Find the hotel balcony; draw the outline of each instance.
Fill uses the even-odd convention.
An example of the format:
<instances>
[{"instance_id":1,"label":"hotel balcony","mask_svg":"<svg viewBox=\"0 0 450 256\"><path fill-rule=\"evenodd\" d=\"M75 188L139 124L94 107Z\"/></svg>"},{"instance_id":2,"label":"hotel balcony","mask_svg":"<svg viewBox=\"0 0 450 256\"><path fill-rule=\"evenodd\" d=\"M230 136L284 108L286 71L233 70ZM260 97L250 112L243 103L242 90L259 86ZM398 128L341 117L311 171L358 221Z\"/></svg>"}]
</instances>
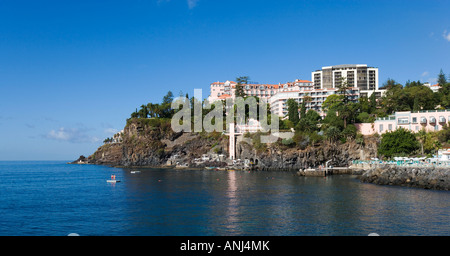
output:
<instances>
[{"instance_id":1,"label":"hotel balcony","mask_svg":"<svg viewBox=\"0 0 450 256\"><path fill-rule=\"evenodd\" d=\"M420 120L420 124L426 124L427 123L427 119L425 117L421 117Z\"/></svg>"},{"instance_id":2,"label":"hotel balcony","mask_svg":"<svg viewBox=\"0 0 450 256\"><path fill-rule=\"evenodd\" d=\"M434 124L435 122L436 124L436 118L434 117L430 117L430 121L429 122Z\"/></svg>"},{"instance_id":3,"label":"hotel balcony","mask_svg":"<svg viewBox=\"0 0 450 256\"><path fill-rule=\"evenodd\" d=\"M441 116L439 116L439 123L445 123L446 121L445 117Z\"/></svg>"}]
</instances>

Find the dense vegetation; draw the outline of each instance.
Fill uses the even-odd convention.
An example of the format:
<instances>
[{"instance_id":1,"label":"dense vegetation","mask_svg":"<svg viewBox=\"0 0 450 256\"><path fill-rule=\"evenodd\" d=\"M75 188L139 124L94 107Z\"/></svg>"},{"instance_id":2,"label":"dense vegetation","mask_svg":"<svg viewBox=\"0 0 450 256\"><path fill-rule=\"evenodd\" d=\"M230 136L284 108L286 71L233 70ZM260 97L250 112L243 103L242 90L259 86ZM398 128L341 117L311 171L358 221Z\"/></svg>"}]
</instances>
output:
<instances>
[{"instance_id":1,"label":"dense vegetation","mask_svg":"<svg viewBox=\"0 0 450 256\"><path fill-rule=\"evenodd\" d=\"M378 153L384 155L385 157L389 157L401 155L401 156L405 155L406 156L414 152L419 149L419 143L414 135L411 131L401 128L394 131L385 133L382 135L382 139L380 144L378 148Z\"/></svg>"},{"instance_id":2,"label":"dense vegetation","mask_svg":"<svg viewBox=\"0 0 450 256\"><path fill-rule=\"evenodd\" d=\"M326 140L332 143L343 143L349 140L354 140L360 144L364 143L363 136L358 133L354 123L373 123L377 117L385 117L397 111L414 111L450 108L450 84L442 70L438 76L438 82L441 88L436 93L419 81L407 81L404 86L392 79L387 80L382 87L387 90L383 97L376 99L374 94L370 97L361 97L358 102L352 102L350 98L346 93L348 89L347 82L343 80L337 94L328 96L322 106L327 116L322 119L318 112L311 110L306 111L305 105L312 99L308 96L304 97L302 102L298 102L292 99L287 100L288 118L280 118L280 130L295 130L294 138L279 141L280 145L287 147L295 147L304 148L309 145L314 145ZM450 129L446 124L443 130L438 132L429 132L421 131L415 134L402 130L384 134L381 138L379 153L386 157L408 154L433 154L444 145L450 145ZM174 99L173 93L169 91L160 104L149 103L141 105L140 109L131 114L131 118L171 118L179 109L171 109L171 104ZM237 77L236 95L247 98L242 86L248 82L249 76ZM193 97L189 98L186 93L192 113L192 125L194 121L194 104L198 103L205 107L206 102L201 102ZM217 107L213 102L211 108L202 108L202 118ZM226 116L226 105L224 100L221 104L224 121ZM247 107L246 112L246 119L250 117ZM269 107L268 120L270 120L271 113ZM260 104L260 99L256 98L257 104Z\"/></svg>"}]
</instances>

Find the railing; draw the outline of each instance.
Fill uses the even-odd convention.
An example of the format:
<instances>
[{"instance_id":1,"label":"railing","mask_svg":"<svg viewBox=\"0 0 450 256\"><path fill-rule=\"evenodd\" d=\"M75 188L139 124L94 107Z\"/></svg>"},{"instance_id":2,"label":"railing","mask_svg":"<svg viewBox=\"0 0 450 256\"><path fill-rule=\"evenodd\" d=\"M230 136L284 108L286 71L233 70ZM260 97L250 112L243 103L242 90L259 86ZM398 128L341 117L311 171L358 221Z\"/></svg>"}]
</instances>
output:
<instances>
[{"instance_id":1,"label":"railing","mask_svg":"<svg viewBox=\"0 0 450 256\"><path fill-rule=\"evenodd\" d=\"M450 109L446 109L444 110L440 109L438 110L425 110L415 111L411 111L411 113L427 113L442 112L450 112Z\"/></svg>"},{"instance_id":2,"label":"railing","mask_svg":"<svg viewBox=\"0 0 450 256\"><path fill-rule=\"evenodd\" d=\"M353 160L352 163L354 165L369 165L370 167L384 165L398 166L409 167L437 167L435 166L442 167L450 167L450 161L442 161L436 160L426 159L424 160L392 160L388 161L378 160Z\"/></svg>"}]
</instances>

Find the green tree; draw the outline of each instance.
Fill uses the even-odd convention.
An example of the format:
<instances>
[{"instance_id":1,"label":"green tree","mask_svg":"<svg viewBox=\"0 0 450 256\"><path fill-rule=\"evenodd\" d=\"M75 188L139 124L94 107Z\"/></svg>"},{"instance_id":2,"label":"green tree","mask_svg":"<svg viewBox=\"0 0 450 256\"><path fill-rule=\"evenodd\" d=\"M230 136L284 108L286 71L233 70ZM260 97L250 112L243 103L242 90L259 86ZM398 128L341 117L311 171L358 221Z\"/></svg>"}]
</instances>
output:
<instances>
[{"instance_id":1,"label":"green tree","mask_svg":"<svg viewBox=\"0 0 450 256\"><path fill-rule=\"evenodd\" d=\"M288 114L289 120L293 123L294 127L299 121L299 114L298 109L299 109L297 100L292 99L288 99L286 105L287 103L288 109Z\"/></svg>"},{"instance_id":2,"label":"green tree","mask_svg":"<svg viewBox=\"0 0 450 256\"><path fill-rule=\"evenodd\" d=\"M383 84L381 88L379 89L386 89L388 90L394 87L396 87L400 84L393 79L389 78L388 78L386 82L384 83Z\"/></svg>"},{"instance_id":3,"label":"green tree","mask_svg":"<svg viewBox=\"0 0 450 256\"><path fill-rule=\"evenodd\" d=\"M359 98L359 104L360 112L366 112L368 114L372 113L371 112L371 106L369 100L370 99L365 96L363 96Z\"/></svg>"},{"instance_id":4,"label":"green tree","mask_svg":"<svg viewBox=\"0 0 450 256\"><path fill-rule=\"evenodd\" d=\"M157 116L157 112L158 114L157 107L158 109L158 104L149 103L147 104L148 114L150 118L158 117Z\"/></svg>"},{"instance_id":5,"label":"green tree","mask_svg":"<svg viewBox=\"0 0 450 256\"><path fill-rule=\"evenodd\" d=\"M378 148L378 152L379 154L389 158L393 156L400 155L407 155L413 153L420 148L419 142L417 140L415 136L411 131L401 128L394 131L385 133L382 136L381 142Z\"/></svg>"},{"instance_id":6,"label":"green tree","mask_svg":"<svg viewBox=\"0 0 450 256\"><path fill-rule=\"evenodd\" d=\"M236 80L237 83L235 89L235 96L238 97L246 97L246 94L243 87L246 84L248 84L249 76L240 76L242 77L237 77Z\"/></svg>"},{"instance_id":7,"label":"green tree","mask_svg":"<svg viewBox=\"0 0 450 256\"><path fill-rule=\"evenodd\" d=\"M372 93L368 100L369 102L369 107L368 111L369 115L371 113L375 113L375 112L377 108L377 103L376 94L374 93Z\"/></svg>"},{"instance_id":8,"label":"green tree","mask_svg":"<svg viewBox=\"0 0 450 256\"><path fill-rule=\"evenodd\" d=\"M335 142L339 139L341 135L341 131L338 127L334 126L330 126L324 131L324 135L331 141L329 142Z\"/></svg>"},{"instance_id":9,"label":"green tree","mask_svg":"<svg viewBox=\"0 0 450 256\"><path fill-rule=\"evenodd\" d=\"M438 94L439 103L441 106L441 108L447 109L445 108L450 108L450 83L445 77L445 75L441 69L440 73L438 76L438 81L440 88L437 94Z\"/></svg>"},{"instance_id":10,"label":"green tree","mask_svg":"<svg viewBox=\"0 0 450 256\"><path fill-rule=\"evenodd\" d=\"M383 88L386 88L386 94L381 98L380 103L383 112L387 115L391 114L396 111L407 111L411 110L410 106L408 105L406 100L407 96L403 90L403 86L392 79L388 79L388 81L383 84Z\"/></svg>"},{"instance_id":11,"label":"green tree","mask_svg":"<svg viewBox=\"0 0 450 256\"><path fill-rule=\"evenodd\" d=\"M138 118L139 116L137 109L132 113L131 114L131 118Z\"/></svg>"},{"instance_id":12,"label":"green tree","mask_svg":"<svg viewBox=\"0 0 450 256\"><path fill-rule=\"evenodd\" d=\"M169 92L163 97L162 102L157 108L157 112L160 118L170 118L173 116L174 112L174 111L171 107L172 102L174 98L173 94L171 91L167 91Z\"/></svg>"},{"instance_id":13,"label":"green tree","mask_svg":"<svg viewBox=\"0 0 450 256\"><path fill-rule=\"evenodd\" d=\"M142 118L146 118L148 117L148 113L149 113L146 105L141 105L141 109L138 112L139 117Z\"/></svg>"},{"instance_id":14,"label":"green tree","mask_svg":"<svg viewBox=\"0 0 450 256\"><path fill-rule=\"evenodd\" d=\"M446 76L445 75L442 69L441 68L439 75L438 73L437 83L441 86L445 85L447 82Z\"/></svg>"},{"instance_id":15,"label":"green tree","mask_svg":"<svg viewBox=\"0 0 450 256\"><path fill-rule=\"evenodd\" d=\"M171 104L174 98L174 96L172 92L171 91L167 91L169 92L164 96L162 101L162 105Z\"/></svg>"},{"instance_id":16,"label":"green tree","mask_svg":"<svg viewBox=\"0 0 450 256\"><path fill-rule=\"evenodd\" d=\"M321 119L320 115L315 111L311 109L310 109L302 116L301 116L299 121L296 127L295 127L297 132L298 129L298 131L310 133L318 130L318 126L319 122Z\"/></svg>"},{"instance_id":17,"label":"green tree","mask_svg":"<svg viewBox=\"0 0 450 256\"><path fill-rule=\"evenodd\" d=\"M346 128L344 128L343 132L342 130L342 135L349 139L353 139L356 138L357 130L356 126L352 124L348 124Z\"/></svg>"},{"instance_id":18,"label":"green tree","mask_svg":"<svg viewBox=\"0 0 450 256\"><path fill-rule=\"evenodd\" d=\"M308 94L310 93L306 93L304 97L303 98L302 105L301 103L300 110L300 117L304 116L306 113L306 104L310 103L312 101L312 97Z\"/></svg>"},{"instance_id":19,"label":"green tree","mask_svg":"<svg viewBox=\"0 0 450 256\"><path fill-rule=\"evenodd\" d=\"M437 138L439 141L440 142L444 144L448 144L449 147L450 145L450 126L446 124L443 124L443 126L442 130L438 131L437 134Z\"/></svg>"},{"instance_id":20,"label":"green tree","mask_svg":"<svg viewBox=\"0 0 450 256\"><path fill-rule=\"evenodd\" d=\"M324 131L328 128L332 126L337 127L341 132L344 128L344 123L343 119L337 116L335 111L328 111L326 116L325 117L322 121L322 130Z\"/></svg>"},{"instance_id":21,"label":"green tree","mask_svg":"<svg viewBox=\"0 0 450 256\"><path fill-rule=\"evenodd\" d=\"M336 111L342 107L343 103L344 96L342 95L337 94L333 94L329 96L328 96L324 102L323 101L322 107L324 110L325 111Z\"/></svg>"},{"instance_id":22,"label":"green tree","mask_svg":"<svg viewBox=\"0 0 450 256\"><path fill-rule=\"evenodd\" d=\"M435 109L437 103L432 91L429 87L425 86L419 81L415 82L414 81L407 84L403 90L405 94L405 98L404 99L408 105L410 110L417 111L421 109L428 110Z\"/></svg>"}]
</instances>

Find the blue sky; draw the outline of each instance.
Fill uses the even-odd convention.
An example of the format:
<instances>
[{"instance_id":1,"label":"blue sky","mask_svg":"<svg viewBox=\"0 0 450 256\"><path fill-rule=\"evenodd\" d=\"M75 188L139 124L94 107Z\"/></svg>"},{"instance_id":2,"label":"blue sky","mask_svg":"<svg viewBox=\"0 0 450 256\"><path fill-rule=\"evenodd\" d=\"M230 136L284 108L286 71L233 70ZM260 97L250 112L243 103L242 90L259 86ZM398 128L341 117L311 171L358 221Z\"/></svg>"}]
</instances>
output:
<instances>
[{"instance_id":1,"label":"blue sky","mask_svg":"<svg viewBox=\"0 0 450 256\"><path fill-rule=\"evenodd\" d=\"M82 154L90 156L102 143L103 139L122 129L131 112L144 103L157 102L170 90L176 95L181 91L193 95L194 88L203 88L203 98L208 96L210 82L232 80L246 74L254 81L262 83L274 83L292 81L297 78L311 80L311 72L324 66L343 64L366 64L379 68L380 83L392 78L403 84L409 79L434 82L441 68L450 75L450 0L369 1L320 1L210 0L70 1L42 1L0 0L0 160L72 160Z\"/></svg>"}]
</instances>

